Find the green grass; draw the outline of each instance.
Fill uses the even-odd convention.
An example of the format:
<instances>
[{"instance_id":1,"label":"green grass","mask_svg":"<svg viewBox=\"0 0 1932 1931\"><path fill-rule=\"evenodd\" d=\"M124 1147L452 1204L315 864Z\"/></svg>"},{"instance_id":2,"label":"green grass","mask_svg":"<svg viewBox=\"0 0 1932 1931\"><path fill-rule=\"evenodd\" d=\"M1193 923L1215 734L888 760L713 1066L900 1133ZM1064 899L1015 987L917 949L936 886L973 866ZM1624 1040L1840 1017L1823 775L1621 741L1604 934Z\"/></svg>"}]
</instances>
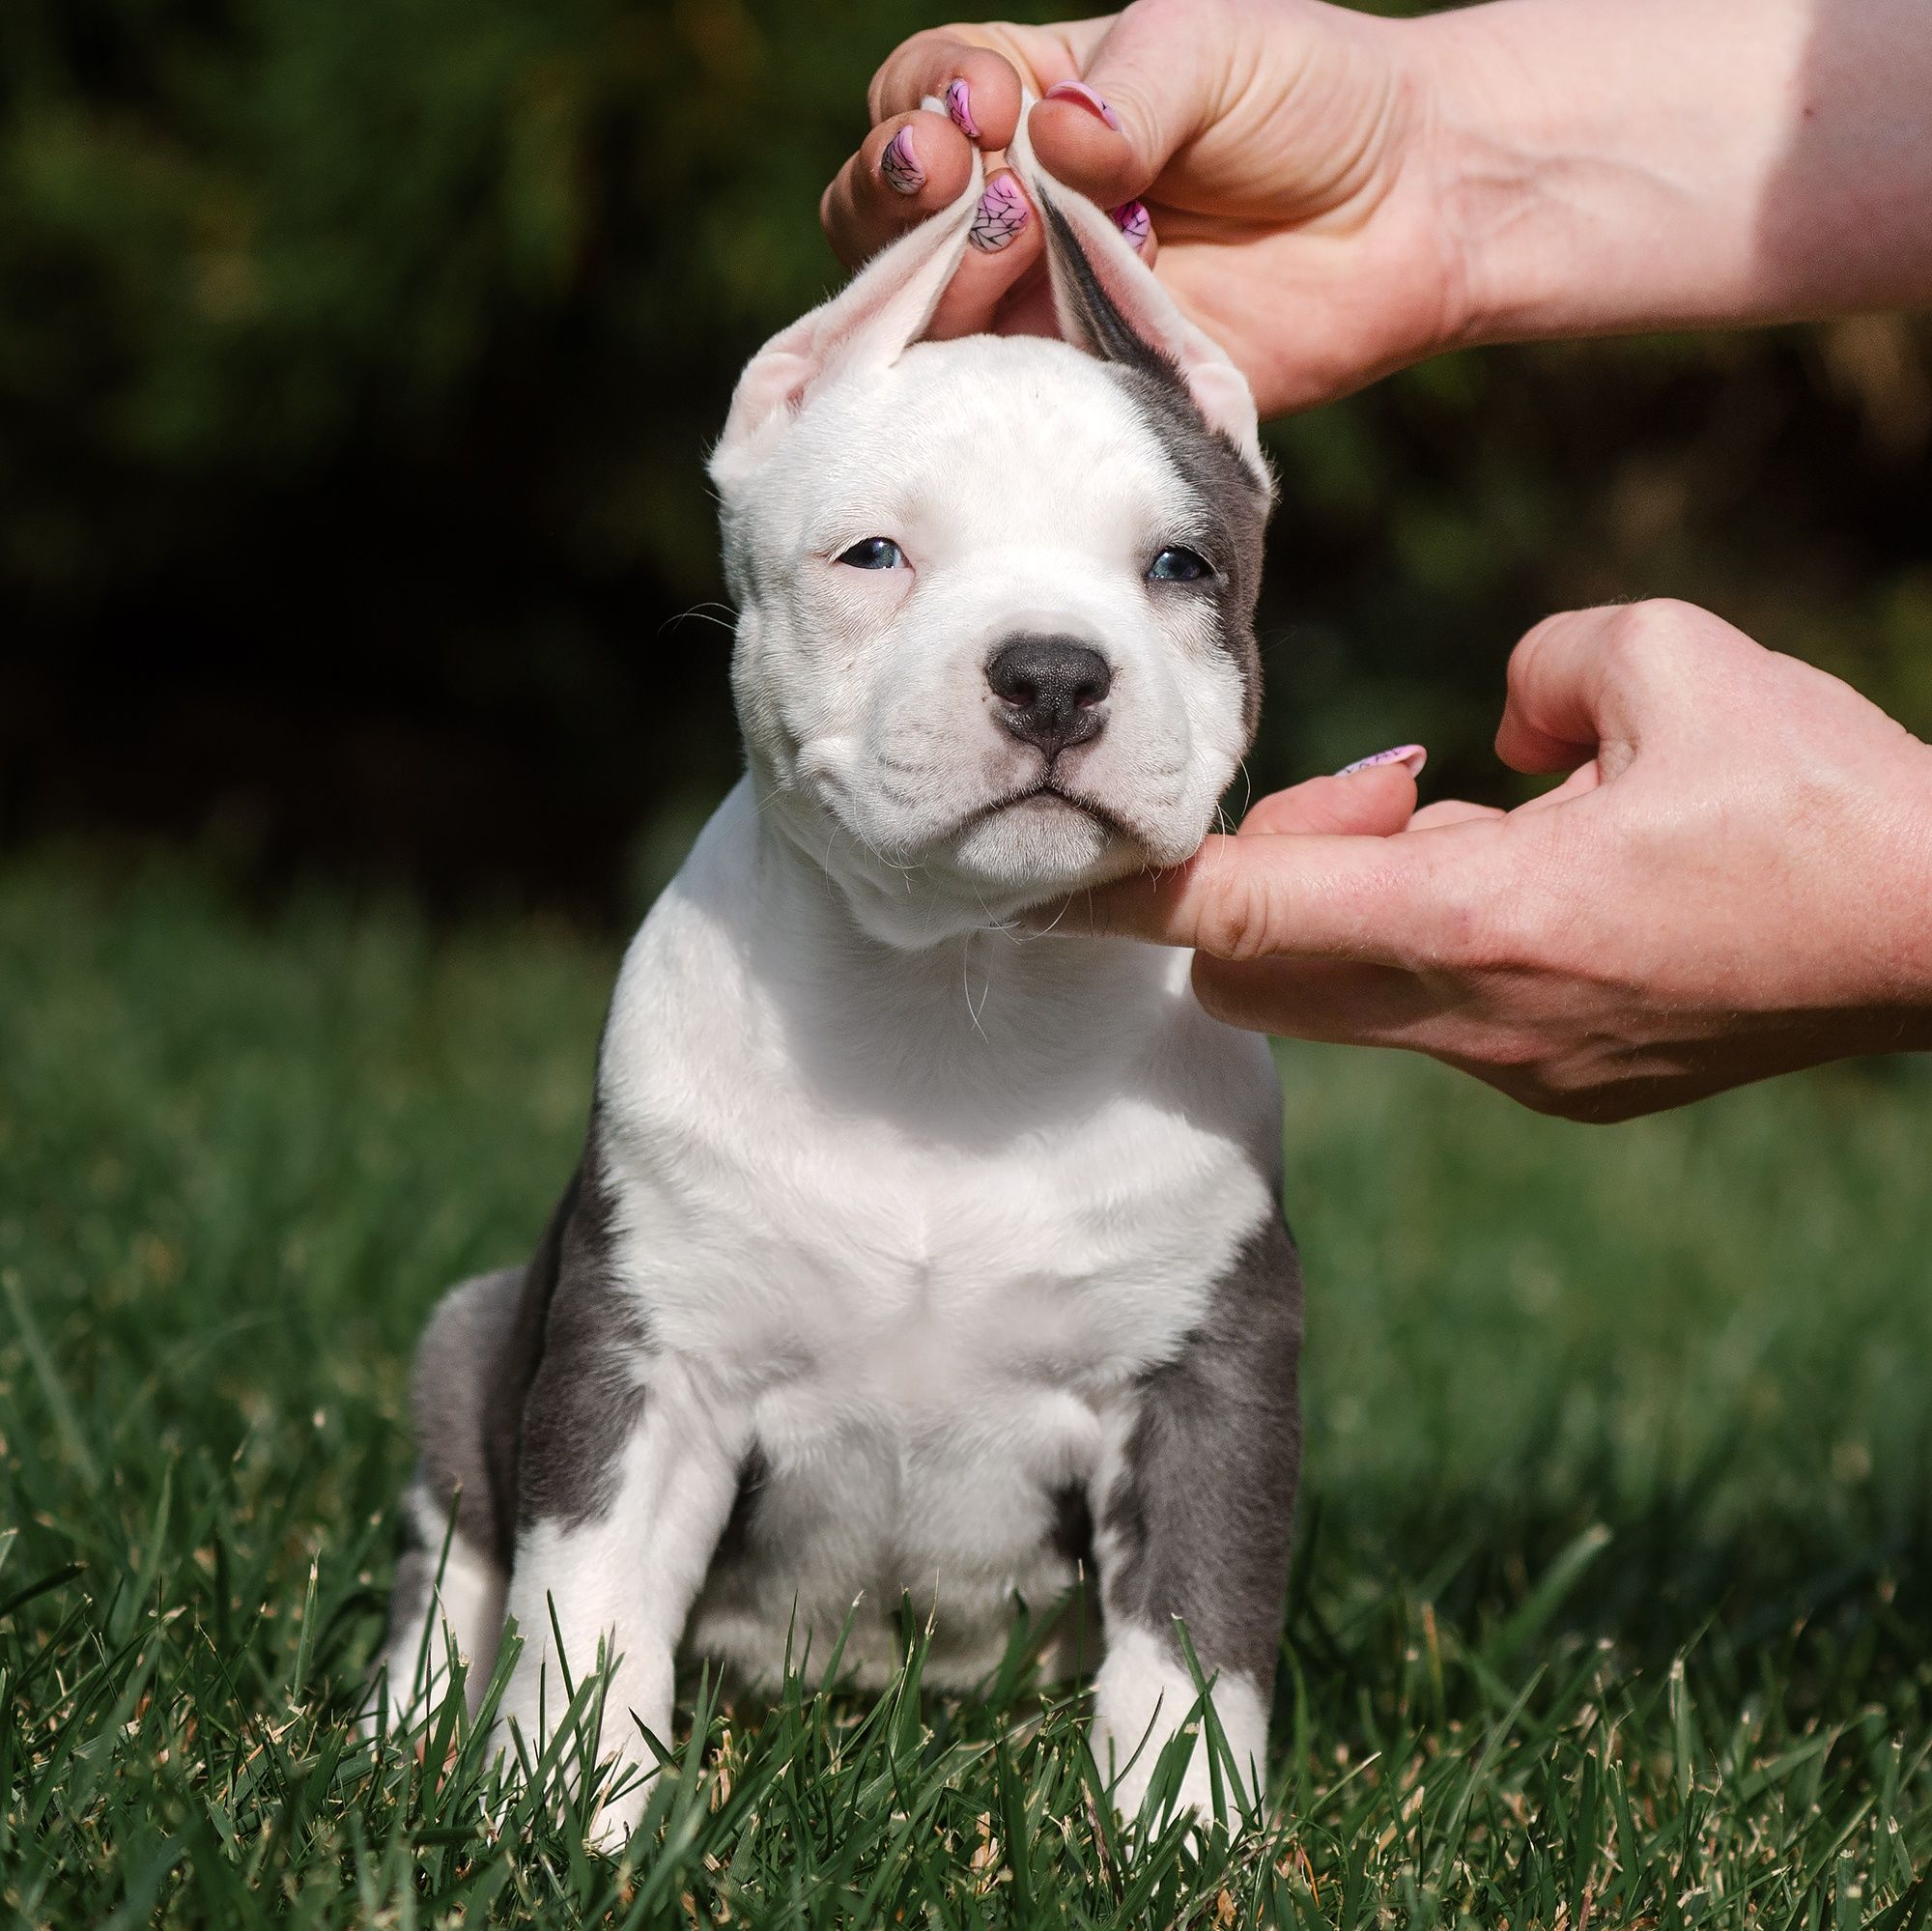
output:
<instances>
[{"instance_id":1,"label":"green grass","mask_svg":"<svg viewBox=\"0 0 1932 1931\"><path fill-rule=\"evenodd\" d=\"M573 1156L613 949L547 925L507 922L434 936L403 909L319 898L251 921L179 870L121 879L46 861L0 876L0 1916L32 1924L1329 1924L1904 1926L1932 1920L1932 1067L1848 1066L1612 1131L1552 1126L1421 1062L1299 1049L1287 1053L1290 1207L1309 1269L1308 1489L1280 1681L1271 1832L1207 1845L1130 1839L1095 1812L1072 1708L1009 1681L983 1700L844 1696L801 1683L776 1705L704 1697L696 1743L655 1788L650 1853L633 1868L587 1857L564 1817L526 1794L497 1829L475 1739L378 1759L343 1722L380 1628L412 1338L445 1282L526 1251Z\"/></svg>"}]
</instances>

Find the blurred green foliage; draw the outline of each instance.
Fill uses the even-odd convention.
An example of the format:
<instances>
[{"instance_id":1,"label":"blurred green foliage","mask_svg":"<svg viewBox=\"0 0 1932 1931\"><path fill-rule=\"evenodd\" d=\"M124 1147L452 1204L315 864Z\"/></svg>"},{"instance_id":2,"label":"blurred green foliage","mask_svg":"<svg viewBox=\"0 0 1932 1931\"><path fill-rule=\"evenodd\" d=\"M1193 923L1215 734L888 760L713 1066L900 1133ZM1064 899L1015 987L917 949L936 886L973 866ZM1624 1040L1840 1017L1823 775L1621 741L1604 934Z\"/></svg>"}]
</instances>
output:
<instances>
[{"instance_id":1,"label":"blurred green foliage","mask_svg":"<svg viewBox=\"0 0 1932 1931\"><path fill-rule=\"evenodd\" d=\"M700 458L745 355L838 278L814 218L819 188L864 128L864 80L898 37L936 16L889 0L394 0L376 10L278 0L8 0L0 25L0 836L111 823L230 838L256 859L366 864L466 884L499 872L607 904L624 864L655 873L733 768L721 631L685 611L720 594ZM1252 775L1264 785L1410 737L1431 743L1437 782L1506 796L1487 751L1508 645L1548 608L1603 597L1682 593L1848 676L1920 731L1932 729L1932 525L1925 516L1932 362L1922 331L1881 318L1820 330L1483 352L1444 359L1272 432L1285 484L1264 616L1272 694Z\"/></svg>"}]
</instances>

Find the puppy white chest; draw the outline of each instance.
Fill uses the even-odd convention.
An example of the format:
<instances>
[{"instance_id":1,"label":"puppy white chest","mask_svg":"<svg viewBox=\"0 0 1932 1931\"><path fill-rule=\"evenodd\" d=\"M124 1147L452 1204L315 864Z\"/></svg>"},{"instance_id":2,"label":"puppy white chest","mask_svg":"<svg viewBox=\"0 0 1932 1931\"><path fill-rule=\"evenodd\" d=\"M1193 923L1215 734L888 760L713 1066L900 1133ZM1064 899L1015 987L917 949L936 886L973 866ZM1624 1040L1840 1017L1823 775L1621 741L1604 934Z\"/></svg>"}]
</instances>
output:
<instances>
[{"instance_id":1,"label":"puppy white chest","mask_svg":"<svg viewBox=\"0 0 1932 1931\"><path fill-rule=\"evenodd\" d=\"M692 1642L754 1676L776 1670L800 1628L830 1643L861 1602L845 1653L863 1675L886 1668L901 1592L941 1612L935 1667L964 1683L998 1659L1016 1595L1043 1608L1073 1579L1080 1548L1062 1518L1102 1466L1121 1397L1198 1328L1216 1283L1270 1203L1254 1150L1277 1105L1264 1049L1213 1029L1151 968L1118 992L1143 1043L1150 1005L1189 1030L1171 1053L1122 1065L1105 1003L1072 1004L1047 1044L1004 1034L1001 980L966 981L953 1037L923 1020L916 1053L898 1048L892 1010L842 1010L833 985L714 953L694 909L671 902L626 969L651 1004L617 1003L606 1050L607 1132L618 1281L637 1299L657 1366L743 1418L752 1452L746 1531L720 1560L692 1625ZM711 987L744 1015L728 1032L702 1017ZM1041 1117L1042 1081L1059 1100Z\"/></svg>"}]
</instances>

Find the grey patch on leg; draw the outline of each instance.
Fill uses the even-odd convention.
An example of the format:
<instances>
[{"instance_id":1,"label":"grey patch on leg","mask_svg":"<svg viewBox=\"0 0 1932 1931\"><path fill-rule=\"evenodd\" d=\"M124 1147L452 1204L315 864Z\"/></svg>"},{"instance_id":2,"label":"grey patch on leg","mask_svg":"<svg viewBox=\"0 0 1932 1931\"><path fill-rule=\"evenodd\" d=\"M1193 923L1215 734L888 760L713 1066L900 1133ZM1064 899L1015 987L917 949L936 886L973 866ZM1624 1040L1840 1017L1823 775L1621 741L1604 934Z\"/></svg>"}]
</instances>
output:
<instances>
[{"instance_id":1,"label":"grey patch on leg","mask_svg":"<svg viewBox=\"0 0 1932 1931\"><path fill-rule=\"evenodd\" d=\"M420 1458L417 1484L443 1516L455 1500L457 1532L499 1568L507 1569L511 1555L514 1491L498 1442L503 1421L496 1392L517 1325L526 1269L512 1268L474 1278L450 1291L436 1308L419 1345L412 1379L412 1410ZM401 1534L420 1544L420 1530L405 1507ZM433 1570L438 1550L425 1550Z\"/></svg>"},{"instance_id":2,"label":"grey patch on leg","mask_svg":"<svg viewBox=\"0 0 1932 1931\"><path fill-rule=\"evenodd\" d=\"M616 1457L642 1408L632 1367L646 1338L642 1320L610 1274L611 1216L593 1111L588 1146L528 1265L477 1277L450 1291L434 1311L419 1346L412 1377L412 1412L419 1446L418 1467L402 1508L387 1647L392 1659L415 1647L432 1615L445 1549L466 1561L472 1589L480 1562L506 1587L521 1519L584 1521L608 1507L616 1483ZM497 1624L461 1633L481 1653L500 1633Z\"/></svg>"},{"instance_id":3,"label":"grey patch on leg","mask_svg":"<svg viewBox=\"0 0 1932 1931\"><path fill-rule=\"evenodd\" d=\"M1281 1632L1300 1455L1297 1376L1301 1334L1301 1284L1298 1264L1284 1223L1272 1213L1249 1239L1212 1293L1206 1318L1176 1358L1150 1372L1142 1385L1122 1467L1101 1508L1102 1604L1108 1624L1136 1623L1168 1633L1176 1616L1183 1619L1203 1670L1235 1669L1267 1691L1272 1683Z\"/></svg>"},{"instance_id":4,"label":"grey patch on leg","mask_svg":"<svg viewBox=\"0 0 1932 1931\"><path fill-rule=\"evenodd\" d=\"M597 1120L593 1117L589 1145L527 1275L522 1320L537 1331L519 1412L517 1489L519 1522L555 1520L574 1527L603 1517L613 1503L618 1484L618 1458L641 1417L645 1396L634 1374L638 1357L649 1348L649 1330L634 1299L619 1289L612 1271L611 1202L604 1176Z\"/></svg>"}]
</instances>

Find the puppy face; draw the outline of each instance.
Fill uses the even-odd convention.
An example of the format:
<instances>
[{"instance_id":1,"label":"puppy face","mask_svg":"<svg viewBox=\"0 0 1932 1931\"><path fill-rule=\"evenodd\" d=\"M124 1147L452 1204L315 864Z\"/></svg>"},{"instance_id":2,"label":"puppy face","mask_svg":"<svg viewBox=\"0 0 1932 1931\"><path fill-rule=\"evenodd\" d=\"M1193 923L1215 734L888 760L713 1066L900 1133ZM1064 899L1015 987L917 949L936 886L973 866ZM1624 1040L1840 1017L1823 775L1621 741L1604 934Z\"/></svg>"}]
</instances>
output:
<instances>
[{"instance_id":1,"label":"puppy face","mask_svg":"<svg viewBox=\"0 0 1932 1931\"><path fill-rule=\"evenodd\" d=\"M1066 339L980 337L841 355L810 375L776 425L761 421L755 462L728 435L713 467L725 503L726 566L740 609L733 683L761 807L833 875L878 936L912 945L1006 919L1026 905L1141 868L1179 864L1199 845L1252 734L1260 686L1252 619L1268 488L1246 423L1248 446L1209 419L1181 363L1095 270L1088 243L1055 207L1049 231ZM1152 278L1122 243L1126 269L1153 291Z\"/></svg>"}]
</instances>

